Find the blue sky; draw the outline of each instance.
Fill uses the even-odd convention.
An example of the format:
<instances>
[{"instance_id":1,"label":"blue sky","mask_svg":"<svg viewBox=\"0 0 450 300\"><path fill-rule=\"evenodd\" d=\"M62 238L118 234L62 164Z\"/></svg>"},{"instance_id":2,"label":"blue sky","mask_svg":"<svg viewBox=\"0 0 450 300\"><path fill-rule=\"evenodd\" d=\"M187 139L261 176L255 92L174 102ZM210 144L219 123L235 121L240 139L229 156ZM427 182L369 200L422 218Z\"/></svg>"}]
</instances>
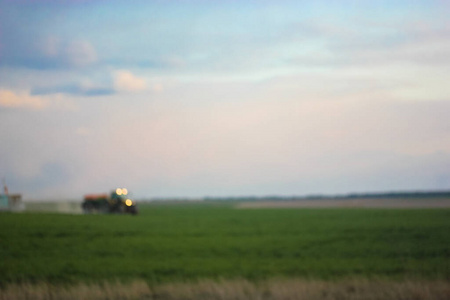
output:
<instances>
[{"instance_id":1,"label":"blue sky","mask_svg":"<svg viewBox=\"0 0 450 300\"><path fill-rule=\"evenodd\" d=\"M446 1L132 1L0 1L0 175L6 179L11 191L23 192L25 198L76 199L86 193L107 191L118 186L126 186L138 197L200 197L207 196L332 194L336 193L450 189L450 123L447 112L450 108L450 24L448 17L450 6Z\"/></svg>"}]
</instances>

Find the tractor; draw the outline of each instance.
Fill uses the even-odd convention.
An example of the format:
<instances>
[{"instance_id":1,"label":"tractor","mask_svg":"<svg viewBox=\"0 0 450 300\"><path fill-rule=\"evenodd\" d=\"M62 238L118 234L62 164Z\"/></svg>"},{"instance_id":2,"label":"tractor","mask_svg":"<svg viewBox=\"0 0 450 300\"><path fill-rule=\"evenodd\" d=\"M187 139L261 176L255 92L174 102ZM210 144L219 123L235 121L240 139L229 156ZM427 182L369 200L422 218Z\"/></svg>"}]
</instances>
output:
<instances>
[{"instance_id":1,"label":"tractor","mask_svg":"<svg viewBox=\"0 0 450 300\"><path fill-rule=\"evenodd\" d=\"M93 213L115 213L122 214L129 213L135 215L138 213L137 209L136 202L132 200L128 197L128 190L124 188L118 188L109 194L93 194L85 195L82 205L83 212L88 214Z\"/></svg>"}]
</instances>

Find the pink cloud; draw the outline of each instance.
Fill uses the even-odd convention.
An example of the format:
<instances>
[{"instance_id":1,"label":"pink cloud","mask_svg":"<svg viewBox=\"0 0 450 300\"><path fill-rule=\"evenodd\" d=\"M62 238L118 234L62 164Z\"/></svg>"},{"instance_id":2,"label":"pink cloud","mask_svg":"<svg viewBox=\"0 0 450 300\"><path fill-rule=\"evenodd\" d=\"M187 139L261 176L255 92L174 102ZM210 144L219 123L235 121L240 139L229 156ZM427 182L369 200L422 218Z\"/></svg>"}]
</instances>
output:
<instances>
[{"instance_id":1,"label":"pink cloud","mask_svg":"<svg viewBox=\"0 0 450 300\"><path fill-rule=\"evenodd\" d=\"M145 80L136 76L129 71L125 70L119 70L121 71L116 71L114 75L114 88L119 91L135 92L145 90L147 87Z\"/></svg>"},{"instance_id":2,"label":"pink cloud","mask_svg":"<svg viewBox=\"0 0 450 300\"><path fill-rule=\"evenodd\" d=\"M49 103L45 100L37 96L32 96L27 93L16 93L12 91L8 90L0 90L0 107L11 108L24 108L28 109L39 110L45 108Z\"/></svg>"},{"instance_id":3,"label":"pink cloud","mask_svg":"<svg viewBox=\"0 0 450 300\"><path fill-rule=\"evenodd\" d=\"M60 95L56 95L48 97L44 97L40 96L30 95L29 91L23 91L17 92L5 89L0 89L0 107L12 109L41 110L49 109L70 110L76 110L76 106L74 103L67 99L62 98Z\"/></svg>"}]
</instances>

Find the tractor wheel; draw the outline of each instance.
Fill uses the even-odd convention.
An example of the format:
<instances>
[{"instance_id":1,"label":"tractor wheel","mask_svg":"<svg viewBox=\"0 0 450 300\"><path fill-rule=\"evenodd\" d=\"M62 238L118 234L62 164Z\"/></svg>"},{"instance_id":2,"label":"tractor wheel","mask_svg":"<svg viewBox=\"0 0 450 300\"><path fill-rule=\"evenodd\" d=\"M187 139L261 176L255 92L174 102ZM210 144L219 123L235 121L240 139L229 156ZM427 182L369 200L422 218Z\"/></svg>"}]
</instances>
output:
<instances>
[{"instance_id":1,"label":"tractor wheel","mask_svg":"<svg viewBox=\"0 0 450 300\"><path fill-rule=\"evenodd\" d=\"M105 214L109 212L109 205L106 201L105 203L101 203L99 207L99 212Z\"/></svg>"},{"instance_id":2,"label":"tractor wheel","mask_svg":"<svg viewBox=\"0 0 450 300\"><path fill-rule=\"evenodd\" d=\"M138 213L138 211L136 207L135 206L131 206L133 207L130 207L130 213L133 215L137 215Z\"/></svg>"},{"instance_id":3,"label":"tractor wheel","mask_svg":"<svg viewBox=\"0 0 450 300\"><path fill-rule=\"evenodd\" d=\"M122 214L125 212L125 205L121 203L119 203L115 208L115 213Z\"/></svg>"}]
</instances>

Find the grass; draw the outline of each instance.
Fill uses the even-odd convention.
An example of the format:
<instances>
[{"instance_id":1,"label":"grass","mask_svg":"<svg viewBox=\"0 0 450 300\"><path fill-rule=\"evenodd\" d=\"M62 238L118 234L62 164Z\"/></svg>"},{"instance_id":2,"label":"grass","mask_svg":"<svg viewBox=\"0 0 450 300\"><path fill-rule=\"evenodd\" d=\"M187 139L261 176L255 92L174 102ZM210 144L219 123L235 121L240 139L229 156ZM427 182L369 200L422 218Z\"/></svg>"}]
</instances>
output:
<instances>
[{"instance_id":1,"label":"grass","mask_svg":"<svg viewBox=\"0 0 450 300\"><path fill-rule=\"evenodd\" d=\"M372 281L357 279L333 282L316 280L310 281L295 279L284 280L274 279L256 283L241 279L237 280L218 281L204 280L194 283L171 283L153 287L149 286L145 281L137 280L127 284L119 282L106 282L95 284L88 284L82 283L66 287L50 285L45 283L37 284L13 284L0 292L0 300L39 300L43 299L76 300L80 299L89 300L123 300L127 299L166 300L222 300L226 299L241 300L330 300L427 300L446 300L450 298L450 285L444 281L403 281L399 282L381 281Z\"/></svg>"},{"instance_id":2,"label":"grass","mask_svg":"<svg viewBox=\"0 0 450 300\"><path fill-rule=\"evenodd\" d=\"M403 209L281 209L238 210L229 205L213 203L200 204L142 205L138 216L118 215L73 215L34 213L16 214L0 213L0 282L4 288L13 284L48 283L66 285L85 283L90 284L118 280L124 284L131 284L139 278L152 286L174 282L188 282L207 278L215 280L240 278L252 282L257 282L275 278L297 278L332 281L350 278L375 278L383 280L450 280L450 209L409 210Z\"/></svg>"}]
</instances>

